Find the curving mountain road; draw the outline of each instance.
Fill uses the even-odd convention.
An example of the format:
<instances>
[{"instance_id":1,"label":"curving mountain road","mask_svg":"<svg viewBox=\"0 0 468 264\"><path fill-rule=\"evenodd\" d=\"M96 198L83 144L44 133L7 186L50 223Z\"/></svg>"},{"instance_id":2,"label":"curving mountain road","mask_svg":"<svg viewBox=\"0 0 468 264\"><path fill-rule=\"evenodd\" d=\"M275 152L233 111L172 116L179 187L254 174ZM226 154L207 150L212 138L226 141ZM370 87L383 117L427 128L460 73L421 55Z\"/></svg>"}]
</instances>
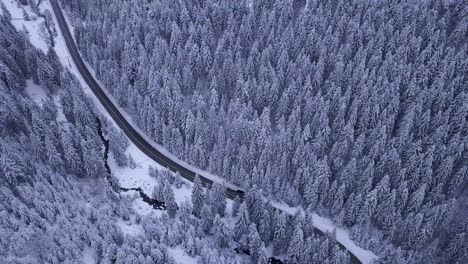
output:
<instances>
[{"instance_id":1,"label":"curving mountain road","mask_svg":"<svg viewBox=\"0 0 468 264\"><path fill-rule=\"evenodd\" d=\"M124 132L129 139L143 152L149 157L161 165L166 167L172 171L177 172L186 179L193 182L197 174L189 168L178 163L151 145L127 120L113 103L103 89L97 82L92 75L85 64L78 50L59 5L56 0L49 0L53 9L53 11L57 19L60 30L66 43L67 48L81 76L115 122ZM229 199L233 199L237 196L243 200L244 195L243 191L226 187L226 194ZM210 188L214 184L212 180L202 175L198 174L202 183L205 188ZM354 254L348 251L350 254L352 263L362 263ZM324 235L320 230L315 229L316 234ZM340 244L341 249L347 249L344 245Z\"/></svg>"}]
</instances>

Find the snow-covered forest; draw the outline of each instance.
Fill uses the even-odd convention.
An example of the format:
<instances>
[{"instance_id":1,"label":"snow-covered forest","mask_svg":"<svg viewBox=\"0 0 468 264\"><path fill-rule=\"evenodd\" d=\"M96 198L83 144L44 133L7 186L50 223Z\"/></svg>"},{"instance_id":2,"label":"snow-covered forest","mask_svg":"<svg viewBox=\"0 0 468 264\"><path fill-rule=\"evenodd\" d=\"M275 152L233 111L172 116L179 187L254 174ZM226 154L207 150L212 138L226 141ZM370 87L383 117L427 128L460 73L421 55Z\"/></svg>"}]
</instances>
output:
<instances>
[{"instance_id":1,"label":"snow-covered forest","mask_svg":"<svg viewBox=\"0 0 468 264\"><path fill-rule=\"evenodd\" d=\"M117 192L115 179L108 179L106 169L108 163L113 170L138 166L125 151L129 145L127 139L101 114L76 77L61 61L56 52L63 43L47 5L36 6L34 1L25 6L13 0L0 3L0 238L0 263L118 263L199 263L207 264L240 263L268 263L272 256L297 263L348 263L350 255L338 247L333 233L320 237L310 224L310 215L297 215L293 217L267 206L258 194L247 195L245 201L236 200L228 205L223 185L216 185L207 192L198 180L193 185L180 179L174 174L152 168L147 173L158 182L149 196L165 203L166 210L155 210L148 206L142 213L140 197L134 193ZM183 186L189 186L189 199L181 199L174 193L179 193ZM110 162L106 160L103 134L109 140ZM252 208L264 208L260 216L252 214ZM14 19L23 21L12 25Z\"/></svg>"},{"instance_id":2,"label":"snow-covered forest","mask_svg":"<svg viewBox=\"0 0 468 264\"><path fill-rule=\"evenodd\" d=\"M59 0L72 25L75 39L82 54L105 87L145 134L183 161L208 171L245 190L245 200L226 201L225 186L217 184L207 191L197 179L193 184L160 168L142 167L125 135L101 112L72 68L70 60L60 48L63 43L47 0L0 0L0 263L268 263L272 261L287 263L349 263L352 255L337 244L335 232L322 235L313 227L313 214L330 218L360 246L379 256L373 263L465 263L468 259L468 56L468 2L464 0L400 0L178 0ZM138 192L119 187L127 180L145 176L155 184L139 187L145 195L164 204L163 210L151 208ZM270 200L303 209L295 216L276 210L268 204ZM107 159L106 139L111 150Z\"/></svg>"},{"instance_id":3,"label":"snow-covered forest","mask_svg":"<svg viewBox=\"0 0 468 264\"><path fill-rule=\"evenodd\" d=\"M247 193L262 192L265 196L327 216L349 229L354 240L377 253L382 263L453 263L466 261L468 146L468 58L467 54L468 6L466 1L435 0L431 1L374 1L278 0L228 1L200 0L176 1L74 0L63 2L75 28L75 37L81 51L99 78L142 130L180 159L207 170L245 188ZM251 208L253 222L262 227L261 209Z\"/></svg>"}]
</instances>

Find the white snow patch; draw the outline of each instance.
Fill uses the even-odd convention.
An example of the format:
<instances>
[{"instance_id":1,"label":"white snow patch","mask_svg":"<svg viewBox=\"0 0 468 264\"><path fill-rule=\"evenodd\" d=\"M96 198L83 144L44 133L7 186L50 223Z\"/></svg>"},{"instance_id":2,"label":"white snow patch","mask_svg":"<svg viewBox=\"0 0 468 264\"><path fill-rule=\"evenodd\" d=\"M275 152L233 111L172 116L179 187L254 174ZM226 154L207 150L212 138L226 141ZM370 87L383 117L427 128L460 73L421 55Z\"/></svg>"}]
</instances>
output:
<instances>
[{"instance_id":1,"label":"white snow patch","mask_svg":"<svg viewBox=\"0 0 468 264\"><path fill-rule=\"evenodd\" d=\"M221 218L221 221L228 227L232 229L234 229L236 220L235 217L232 217L232 212L233 200L231 200L227 199L225 214L223 218ZM267 256L272 256L271 254Z\"/></svg>"},{"instance_id":2,"label":"white snow patch","mask_svg":"<svg viewBox=\"0 0 468 264\"><path fill-rule=\"evenodd\" d=\"M132 203L132 209L141 216L147 216L153 214L159 217L160 216L162 215L162 211L158 210L154 210L152 206L143 201L142 197L141 197L137 191L131 190L129 191L121 192L121 196L126 196L133 200Z\"/></svg>"},{"instance_id":3,"label":"white snow patch","mask_svg":"<svg viewBox=\"0 0 468 264\"><path fill-rule=\"evenodd\" d=\"M29 79L27 80L26 81L26 93L28 96L30 98L37 104L41 107L48 97L47 92L44 88L36 84L30 79Z\"/></svg>"},{"instance_id":4,"label":"white snow patch","mask_svg":"<svg viewBox=\"0 0 468 264\"><path fill-rule=\"evenodd\" d=\"M125 153L130 155L134 160L136 164L136 168L125 167L121 167L117 165L113 157L113 153L110 153L108 161L112 172L112 175L117 178L120 186L126 188L141 188L144 193L150 196L154 188L158 184L157 180L149 175L149 167L160 168L159 164L158 164L148 157L137 148L134 144L130 144Z\"/></svg>"},{"instance_id":5,"label":"white snow patch","mask_svg":"<svg viewBox=\"0 0 468 264\"><path fill-rule=\"evenodd\" d=\"M2 0L10 14L12 18L11 23L15 27L17 31L21 31L25 28L28 33L29 39L32 45L41 50L45 53L47 53L49 45L48 34L45 23L43 18L39 17L35 14L31 10L30 6L23 6L15 0ZM24 20L24 11L29 16L29 20Z\"/></svg>"},{"instance_id":6,"label":"white snow patch","mask_svg":"<svg viewBox=\"0 0 468 264\"><path fill-rule=\"evenodd\" d=\"M83 253L83 259L82 259L84 264L95 264L96 262L95 257L95 253L93 249L90 247L88 246L84 248Z\"/></svg>"},{"instance_id":7,"label":"white snow patch","mask_svg":"<svg viewBox=\"0 0 468 264\"><path fill-rule=\"evenodd\" d=\"M116 224L121 230L122 231L124 235L135 236L137 236L143 233L143 229L142 229L141 225L134 223L131 221L118 220Z\"/></svg>"},{"instance_id":8,"label":"white snow patch","mask_svg":"<svg viewBox=\"0 0 468 264\"><path fill-rule=\"evenodd\" d=\"M232 215L233 204L234 204L233 200L231 200L227 199L226 210L226 215Z\"/></svg>"},{"instance_id":9,"label":"white snow patch","mask_svg":"<svg viewBox=\"0 0 468 264\"><path fill-rule=\"evenodd\" d=\"M56 121L68 131L68 121L63 111L63 107L60 101L60 96L58 95L54 95L53 98L54 102L57 107L58 112Z\"/></svg>"},{"instance_id":10,"label":"white snow patch","mask_svg":"<svg viewBox=\"0 0 468 264\"><path fill-rule=\"evenodd\" d=\"M272 201L270 201L270 203L273 207L290 215L295 215L298 211L299 209L296 207L292 207L286 204L278 202Z\"/></svg>"},{"instance_id":11,"label":"white snow patch","mask_svg":"<svg viewBox=\"0 0 468 264\"><path fill-rule=\"evenodd\" d=\"M197 259L188 255L180 246L172 248L168 247L167 249L169 253L174 259L176 263L181 264L195 264L197 263Z\"/></svg>"},{"instance_id":12,"label":"white snow patch","mask_svg":"<svg viewBox=\"0 0 468 264\"><path fill-rule=\"evenodd\" d=\"M162 211L158 210L154 210L152 206L144 202L142 198L140 197L134 200L132 208L140 215L143 216L145 216L153 214L159 217L162 215Z\"/></svg>"},{"instance_id":13,"label":"white snow patch","mask_svg":"<svg viewBox=\"0 0 468 264\"><path fill-rule=\"evenodd\" d=\"M190 200L191 198L192 187L193 185L187 181L186 181L184 185L179 189L178 189L173 186L172 187L174 194L176 203L180 206L182 203L183 202L187 200Z\"/></svg>"},{"instance_id":14,"label":"white snow patch","mask_svg":"<svg viewBox=\"0 0 468 264\"><path fill-rule=\"evenodd\" d=\"M26 81L26 87L25 91L28 97L41 107L48 97L48 93L43 87L36 84L30 79L29 79L27 80ZM58 124L59 124L64 128L68 130L68 121L65 116L63 112L63 108L60 102L60 96L55 94L52 98L54 102L57 107L57 116L56 120Z\"/></svg>"}]
</instances>

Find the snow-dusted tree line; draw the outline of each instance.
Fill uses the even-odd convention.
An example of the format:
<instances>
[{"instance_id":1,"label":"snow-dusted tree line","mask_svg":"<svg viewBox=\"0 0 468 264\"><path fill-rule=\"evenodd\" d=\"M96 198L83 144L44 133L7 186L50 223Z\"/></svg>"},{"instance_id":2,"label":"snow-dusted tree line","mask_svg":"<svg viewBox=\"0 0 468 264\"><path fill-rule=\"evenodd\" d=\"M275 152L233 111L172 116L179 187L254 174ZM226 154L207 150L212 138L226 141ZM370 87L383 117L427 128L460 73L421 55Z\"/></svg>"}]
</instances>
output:
<instances>
[{"instance_id":1,"label":"snow-dusted tree line","mask_svg":"<svg viewBox=\"0 0 468 264\"><path fill-rule=\"evenodd\" d=\"M467 45L468 10L466 1L327 1L323 0L297 1L290 0L218 1L209 0L163 1L94 1L74 0L64 2L75 28L75 36L81 50L99 78L145 132L180 158L245 187L256 185L266 195L325 214L352 230L354 239L378 252L382 262L456 262L467 256L462 246L466 230L466 207L458 202L466 185L468 172L467 73L468 68Z\"/></svg>"}]
</instances>

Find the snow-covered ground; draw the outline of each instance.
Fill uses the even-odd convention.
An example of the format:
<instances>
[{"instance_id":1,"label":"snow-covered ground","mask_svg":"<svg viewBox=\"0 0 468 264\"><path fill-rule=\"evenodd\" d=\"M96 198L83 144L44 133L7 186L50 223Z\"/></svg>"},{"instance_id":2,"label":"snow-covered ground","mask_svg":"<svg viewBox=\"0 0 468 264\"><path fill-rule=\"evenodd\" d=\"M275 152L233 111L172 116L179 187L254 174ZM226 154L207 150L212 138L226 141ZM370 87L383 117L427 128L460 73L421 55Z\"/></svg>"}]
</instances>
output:
<instances>
[{"instance_id":1,"label":"snow-covered ground","mask_svg":"<svg viewBox=\"0 0 468 264\"><path fill-rule=\"evenodd\" d=\"M63 128L68 129L68 120L67 120L63 111L63 108L60 101L60 96L56 95L52 97L58 109L57 117L57 121Z\"/></svg>"},{"instance_id":2,"label":"snow-covered ground","mask_svg":"<svg viewBox=\"0 0 468 264\"><path fill-rule=\"evenodd\" d=\"M29 38L32 45L46 53L49 47L48 40L48 33L43 18L39 17L31 10L30 6L23 6L19 4L16 0L2 0L2 2L6 7L11 15L12 19L12 25L19 31L26 29L28 33ZM30 20L25 20L24 13L26 13Z\"/></svg>"},{"instance_id":3,"label":"snow-covered ground","mask_svg":"<svg viewBox=\"0 0 468 264\"><path fill-rule=\"evenodd\" d=\"M129 190L131 191L121 192L120 196L121 194L123 197L127 197L132 200L131 208L139 215L142 216L146 216L151 215L160 216L162 215L162 211L158 210L154 210L152 206L143 201L143 200L142 196L141 198L138 192L133 190Z\"/></svg>"},{"instance_id":4,"label":"snow-covered ground","mask_svg":"<svg viewBox=\"0 0 468 264\"><path fill-rule=\"evenodd\" d=\"M83 251L83 256L82 263L87 264L95 264L96 262L95 258L95 254L94 250L90 247L86 247Z\"/></svg>"},{"instance_id":5,"label":"snow-covered ground","mask_svg":"<svg viewBox=\"0 0 468 264\"><path fill-rule=\"evenodd\" d=\"M44 88L36 84L30 79L29 78L26 82L26 93L34 102L40 106L42 106L45 101L48 97L47 92Z\"/></svg>"},{"instance_id":6,"label":"snow-covered ground","mask_svg":"<svg viewBox=\"0 0 468 264\"><path fill-rule=\"evenodd\" d=\"M117 179L120 185L127 188L140 187L147 195L151 196L153 188L158 184L157 180L153 178L149 175L149 168L152 167L160 170L164 168L142 153L132 142L125 153L131 155L137 165L136 168L122 167L117 166L111 155L109 161L113 174ZM313 226L324 232L331 232L336 229L337 240L364 263L369 263L377 256L370 251L363 249L358 246L351 240L347 231L338 227L330 220L315 214L313 216ZM120 128L116 125L82 78L72 60L58 26L55 15L52 16L58 33L54 40L56 44L54 48L63 66L69 69L80 81L85 91L93 100L98 110L111 121L118 130ZM42 39L40 30L38 25L43 22L41 17L31 21L15 20L14 25L19 31L24 24L28 29L31 41L36 47L46 51L48 46L46 41ZM189 167L200 174L215 181L222 183L228 187L241 189L226 182L222 179L179 160L160 146L156 144L143 133L139 131L143 136L159 150L171 157L182 165ZM185 184L179 189L173 187L176 201L179 204L185 200L190 198L192 183L184 180ZM192 258L184 253L181 248L173 248L169 250L178 263L196 263L196 259ZM133 207L138 213L143 215L156 212L140 198L136 198L133 202ZM23 10L19 8L14 0L4 0L6 6L14 18L19 15L23 16ZM27 91L29 96L34 96L37 103L42 102L45 93L38 92L32 84ZM272 203L273 206L289 214L294 214L300 209L277 203ZM136 234L138 226L131 226L124 222L119 224L123 232L129 234ZM40 8L41 11L49 10L53 14L49 1L42 1ZM119 109L131 124L133 124L132 119L121 109ZM123 195L133 196L137 193L131 191ZM231 210L232 202L228 200L228 212ZM32 13L28 6L25 10ZM108 94L110 99L114 98Z\"/></svg>"},{"instance_id":7,"label":"snow-covered ground","mask_svg":"<svg viewBox=\"0 0 468 264\"><path fill-rule=\"evenodd\" d=\"M157 184L157 180L149 175L149 168L152 167L158 169L162 169L162 167L151 159L149 158L134 145L132 143L127 149L125 154L131 156L135 162L136 166L135 168L125 167L119 167L116 163L113 157L112 153L110 153L108 162L112 172L112 175L118 179L120 187L130 188L134 188L139 187L147 194L151 194L154 188Z\"/></svg>"},{"instance_id":8,"label":"snow-covered ground","mask_svg":"<svg viewBox=\"0 0 468 264\"><path fill-rule=\"evenodd\" d=\"M119 226L122 231L124 235L133 236L137 236L141 234L142 234L143 230L141 226L141 225L134 223L133 219L128 221L120 220L117 222L117 226Z\"/></svg>"},{"instance_id":9,"label":"snow-covered ground","mask_svg":"<svg viewBox=\"0 0 468 264\"><path fill-rule=\"evenodd\" d=\"M181 264L195 264L197 263L197 259L192 257L185 253L185 251L180 247L176 247L174 248L168 248L168 252L172 255L176 263Z\"/></svg>"},{"instance_id":10,"label":"snow-covered ground","mask_svg":"<svg viewBox=\"0 0 468 264\"><path fill-rule=\"evenodd\" d=\"M42 107L44 103L48 98L48 93L43 87L36 84L30 79L29 78L26 82L26 87L25 91L28 97L41 107ZM57 121L64 129L68 129L68 122L63 112L61 103L60 102L60 96L55 94L52 98L54 102L57 107Z\"/></svg>"}]
</instances>

